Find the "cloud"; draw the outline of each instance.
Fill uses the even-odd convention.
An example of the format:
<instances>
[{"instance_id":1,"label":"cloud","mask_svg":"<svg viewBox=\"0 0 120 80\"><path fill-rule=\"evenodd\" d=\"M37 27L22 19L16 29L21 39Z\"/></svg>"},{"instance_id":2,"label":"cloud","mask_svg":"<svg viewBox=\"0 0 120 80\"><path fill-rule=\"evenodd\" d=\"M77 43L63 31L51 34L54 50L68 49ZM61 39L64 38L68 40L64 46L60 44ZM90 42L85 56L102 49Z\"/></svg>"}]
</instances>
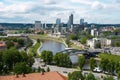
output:
<instances>
[{"instance_id":1,"label":"cloud","mask_svg":"<svg viewBox=\"0 0 120 80\"><path fill-rule=\"evenodd\" d=\"M96 2L93 2L92 7L91 5L92 9L104 9L105 7L106 6L98 1L94 1Z\"/></svg>"}]
</instances>

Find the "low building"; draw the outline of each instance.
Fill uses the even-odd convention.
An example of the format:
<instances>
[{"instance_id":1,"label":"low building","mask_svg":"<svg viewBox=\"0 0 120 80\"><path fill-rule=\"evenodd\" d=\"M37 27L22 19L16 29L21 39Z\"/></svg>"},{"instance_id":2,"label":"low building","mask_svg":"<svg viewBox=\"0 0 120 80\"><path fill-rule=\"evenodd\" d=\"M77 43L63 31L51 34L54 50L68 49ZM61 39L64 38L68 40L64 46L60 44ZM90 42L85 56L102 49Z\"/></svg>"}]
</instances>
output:
<instances>
[{"instance_id":1,"label":"low building","mask_svg":"<svg viewBox=\"0 0 120 80\"><path fill-rule=\"evenodd\" d=\"M6 45L5 42L1 41L0 42L0 50L5 50L6 49Z\"/></svg>"},{"instance_id":2,"label":"low building","mask_svg":"<svg viewBox=\"0 0 120 80\"><path fill-rule=\"evenodd\" d=\"M7 37L19 37L26 36L28 35L22 34L7 34Z\"/></svg>"},{"instance_id":3,"label":"low building","mask_svg":"<svg viewBox=\"0 0 120 80\"><path fill-rule=\"evenodd\" d=\"M37 73L25 74L24 76L22 75L15 76L15 75L4 76L0 76L0 80L67 80L67 78L59 73L57 72L47 72L43 73Z\"/></svg>"},{"instance_id":4,"label":"low building","mask_svg":"<svg viewBox=\"0 0 120 80\"><path fill-rule=\"evenodd\" d=\"M112 42L110 39L104 38L92 38L94 39L87 40L87 46L88 46L93 49L96 48L96 44L100 43L101 44L101 48L107 47L111 46Z\"/></svg>"}]
</instances>

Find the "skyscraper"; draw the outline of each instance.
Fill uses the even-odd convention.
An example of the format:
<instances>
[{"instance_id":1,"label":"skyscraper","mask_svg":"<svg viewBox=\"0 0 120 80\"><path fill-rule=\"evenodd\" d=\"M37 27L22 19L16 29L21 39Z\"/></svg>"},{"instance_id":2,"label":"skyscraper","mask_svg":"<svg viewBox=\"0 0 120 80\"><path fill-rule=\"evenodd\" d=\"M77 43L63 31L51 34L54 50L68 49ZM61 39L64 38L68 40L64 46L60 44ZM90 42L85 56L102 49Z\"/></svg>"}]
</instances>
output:
<instances>
[{"instance_id":1,"label":"skyscraper","mask_svg":"<svg viewBox=\"0 0 120 80\"><path fill-rule=\"evenodd\" d=\"M43 29L41 22L42 21L35 21L35 29Z\"/></svg>"},{"instance_id":2,"label":"skyscraper","mask_svg":"<svg viewBox=\"0 0 120 80\"><path fill-rule=\"evenodd\" d=\"M61 24L61 19L59 18L56 19L56 24L59 25Z\"/></svg>"},{"instance_id":3,"label":"skyscraper","mask_svg":"<svg viewBox=\"0 0 120 80\"><path fill-rule=\"evenodd\" d=\"M72 13L69 17L68 23L68 27L71 27L69 26L73 25L73 15Z\"/></svg>"},{"instance_id":4,"label":"skyscraper","mask_svg":"<svg viewBox=\"0 0 120 80\"><path fill-rule=\"evenodd\" d=\"M84 19L80 19L80 25L84 25Z\"/></svg>"}]
</instances>

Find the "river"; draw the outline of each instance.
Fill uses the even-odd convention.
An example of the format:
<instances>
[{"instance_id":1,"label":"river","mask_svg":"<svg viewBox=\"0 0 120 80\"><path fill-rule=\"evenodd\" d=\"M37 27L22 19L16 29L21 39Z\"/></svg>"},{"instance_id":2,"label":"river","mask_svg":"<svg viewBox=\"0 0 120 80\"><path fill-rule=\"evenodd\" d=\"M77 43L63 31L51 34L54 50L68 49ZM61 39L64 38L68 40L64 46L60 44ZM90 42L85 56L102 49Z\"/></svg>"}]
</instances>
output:
<instances>
[{"instance_id":1,"label":"river","mask_svg":"<svg viewBox=\"0 0 120 80\"><path fill-rule=\"evenodd\" d=\"M54 55L58 52L65 50L65 48L66 48L64 44L58 42L52 41L46 41L44 42L43 42L42 46L39 51L40 51L40 53L44 50L48 50L53 52ZM73 55L71 56L70 57L70 58L72 62L73 63L77 63L78 61L78 56L77 55Z\"/></svg>"}]
</instances>

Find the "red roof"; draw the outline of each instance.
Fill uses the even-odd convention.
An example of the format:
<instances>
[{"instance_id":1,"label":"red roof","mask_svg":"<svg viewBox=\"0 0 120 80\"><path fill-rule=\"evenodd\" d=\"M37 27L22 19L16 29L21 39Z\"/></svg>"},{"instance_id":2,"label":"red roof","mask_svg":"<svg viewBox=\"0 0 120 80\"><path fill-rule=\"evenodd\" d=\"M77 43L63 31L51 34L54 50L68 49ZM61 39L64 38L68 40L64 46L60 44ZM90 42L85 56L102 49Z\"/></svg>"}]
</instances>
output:
<instances>
[{"instance_id":1,"label":"red roof","mask_svg":"<svg viewBox=\"0 0 120 80\"><path fill-rule=\"evenodd\" d=\"M67 78L59 73L57 72L46 72L42 75L41 73L36 73L26 74L24 78L22 75L19 75L18 79L15 75L5 76L0 76L0 80L67 80Z\"/></svg>"}]
</instances>

